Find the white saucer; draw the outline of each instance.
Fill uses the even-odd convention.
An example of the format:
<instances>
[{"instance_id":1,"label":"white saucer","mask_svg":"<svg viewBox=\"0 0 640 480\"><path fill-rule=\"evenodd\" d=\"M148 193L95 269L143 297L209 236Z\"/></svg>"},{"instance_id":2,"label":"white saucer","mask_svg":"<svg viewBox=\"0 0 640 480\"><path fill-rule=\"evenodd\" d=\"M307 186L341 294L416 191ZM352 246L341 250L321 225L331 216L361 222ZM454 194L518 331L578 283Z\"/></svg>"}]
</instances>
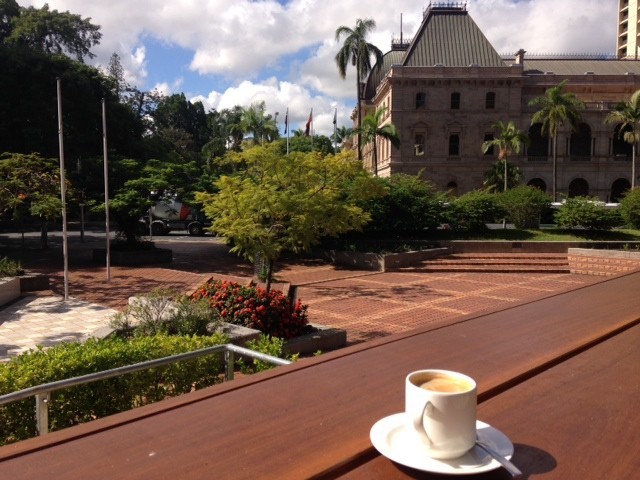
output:
<instances>
[{"instance_id":1,"label":"white saucer","mask_svg":"<svg viewBox=\"0 0 640 480\"><path fill-rule=\"evenodd\" d=\"M399 413L384 418L375 423L370 432L370 437L373 445L381 454L394 461L405 466L424 471L433 473L459 475L470 475L493 470L502 466L483 450L476 446L461 457L453 459L435 459L428 456L420 443L416 441L412 433L407 431L405 427L405 413ZM478 437L485 443L510 460L514 452L513 444L503 433L483 422L477 421L476 425Z\"/></svg>"}]
</instances>

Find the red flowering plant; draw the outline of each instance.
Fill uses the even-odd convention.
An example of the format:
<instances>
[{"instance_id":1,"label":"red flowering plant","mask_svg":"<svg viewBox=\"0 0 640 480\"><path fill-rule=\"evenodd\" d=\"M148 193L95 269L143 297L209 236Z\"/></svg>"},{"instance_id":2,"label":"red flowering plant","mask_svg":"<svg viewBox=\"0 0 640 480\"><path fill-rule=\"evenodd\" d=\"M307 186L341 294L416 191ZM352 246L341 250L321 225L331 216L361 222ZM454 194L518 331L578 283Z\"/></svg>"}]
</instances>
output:
<instances>
[{"instance_id":1,"label":"red flowering plant","mask_svg":"<svg viewBox=\"0 0 640 480\"><path fill-rule=\"evenodd\" d=\"M247 285L242 285L235 282L215 280L210 280L196 291L192 296L193 300L208 299L210 306L219 312L223 321L259 330L268 335L285 339L293 338L302 334L308 329L307 306L302 304L299 299L294 305L280 290L266 290L253 284Z\"/></svg>"}]
</instances>

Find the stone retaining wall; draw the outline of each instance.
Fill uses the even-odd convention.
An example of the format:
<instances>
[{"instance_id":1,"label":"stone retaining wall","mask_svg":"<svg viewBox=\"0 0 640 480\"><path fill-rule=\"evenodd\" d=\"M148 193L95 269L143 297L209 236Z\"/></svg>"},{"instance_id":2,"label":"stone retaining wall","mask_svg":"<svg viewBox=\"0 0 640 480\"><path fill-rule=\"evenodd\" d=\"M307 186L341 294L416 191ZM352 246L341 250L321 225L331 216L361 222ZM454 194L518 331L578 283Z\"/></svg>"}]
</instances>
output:
<instances>
[{"instance_id":1,"label":"stone retaining wall","mask_svg":"<svg viewBox=\"0 0 640 480\"><path fill-rule=\"evenodd\" d=\"M636 270L640 270L640 251L607 250L603 250L580 248L568 248L568 260L571 273L604 276L611 276Z\"/></svg>"}]
</instances>

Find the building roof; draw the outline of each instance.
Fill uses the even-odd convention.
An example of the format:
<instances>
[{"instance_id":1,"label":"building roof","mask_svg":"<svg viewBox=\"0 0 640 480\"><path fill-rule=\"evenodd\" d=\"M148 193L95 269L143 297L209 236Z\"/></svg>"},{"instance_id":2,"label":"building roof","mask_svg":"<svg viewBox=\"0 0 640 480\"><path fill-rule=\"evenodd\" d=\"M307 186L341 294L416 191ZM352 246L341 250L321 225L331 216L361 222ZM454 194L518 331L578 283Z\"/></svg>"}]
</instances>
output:
<instances>
[{"instance_id":1,"label":"building roof","mask_svg":"<svg viewBox=\"0 0 640 480\"><path fill-rule=\"evenodd\" d=\"M375 66L371 71L365 85L364 98L371 98L375 95L376 89L393 65L422 67L426 66L465 67L472 65L484 67L504 67L509 65L499 55L467 12L464 4L457 4L449 2L441 4L435 3L426 10L423 17L423 21L417 33L411 42L401 48L394 48L384 55L382 64L379 68Z\"/></svg>"},{"instance_id":2,"label":"building roof","mask_svg":"<svg viewBox=\"0 0 640 480\"><path fill-rule=\"evenodd\" d=\"M483 67L498 67L506 65L494 48L470 16L464 7L450 6L439 6L435 5L428 9L425 13L422 25L407 50L403 66L428 66L441 65L447 67L466 67L470 65L477 65Z\"/></svg>"},{"instance_id":3,"label":"building roof","mask_svg":"<svg viewBox=\"0 0 640 480\"><path fill-rule=\"evenodd\" d=\"M546 59L542 58L538 59L525 58L523 64L524 68L523 72L525 75L538 74L543 74L549 72L558 75L582 75L586 73L592 73L595 75L613 75L640 74L640 61L628 60L606 59L583 59L561 58Z\"/></svg>"}]
</instances>

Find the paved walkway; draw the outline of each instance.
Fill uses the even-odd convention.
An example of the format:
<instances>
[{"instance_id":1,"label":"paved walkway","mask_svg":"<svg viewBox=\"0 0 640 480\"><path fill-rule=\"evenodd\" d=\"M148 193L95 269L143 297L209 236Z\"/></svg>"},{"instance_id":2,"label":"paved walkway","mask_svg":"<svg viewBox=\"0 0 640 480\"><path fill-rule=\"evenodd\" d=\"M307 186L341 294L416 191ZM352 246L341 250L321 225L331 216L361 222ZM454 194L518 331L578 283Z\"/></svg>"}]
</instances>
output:
<instances>
[{"instance_id":1,"label":"paved walkway","mask_svg":"<svg viewBox=\"0 0 640 480\"><path fill-rule=\"evenodd\" d=\"M579 275L556 274L427 273L416 271L380 273L341 269L318 260L298 260L281 263L277 278L298 285L297 295L308 306L310 322L346 329L349 344L429 325L434 328L462 320L465 316L537 299L596 282L602 278ZM20 259L25 268L51 274L51 291L42 292L0 309L0 361L37 345L50 345L60 341L81 339L106 326L114 312L124 309L130 296L147 293L157 287L170 288L189 294L210 277L249 281L253 272L251 265L228 253L228 248L218 239L209 237L204 241L190 241L188 237L178 243L155 239L158 246L171 247L175 260L169 265L137 268L111 267L111 281L107 282L106 268L97 266L91 259L91 249L101 244L97 237L86 239L84 243L71 235L69 243L69 302L62 302L63 286L61 243L54 235L49 251L40 251L32 238L24 247L0 234L0 256L8 255Z\"/></svg>"}]
</instances>

